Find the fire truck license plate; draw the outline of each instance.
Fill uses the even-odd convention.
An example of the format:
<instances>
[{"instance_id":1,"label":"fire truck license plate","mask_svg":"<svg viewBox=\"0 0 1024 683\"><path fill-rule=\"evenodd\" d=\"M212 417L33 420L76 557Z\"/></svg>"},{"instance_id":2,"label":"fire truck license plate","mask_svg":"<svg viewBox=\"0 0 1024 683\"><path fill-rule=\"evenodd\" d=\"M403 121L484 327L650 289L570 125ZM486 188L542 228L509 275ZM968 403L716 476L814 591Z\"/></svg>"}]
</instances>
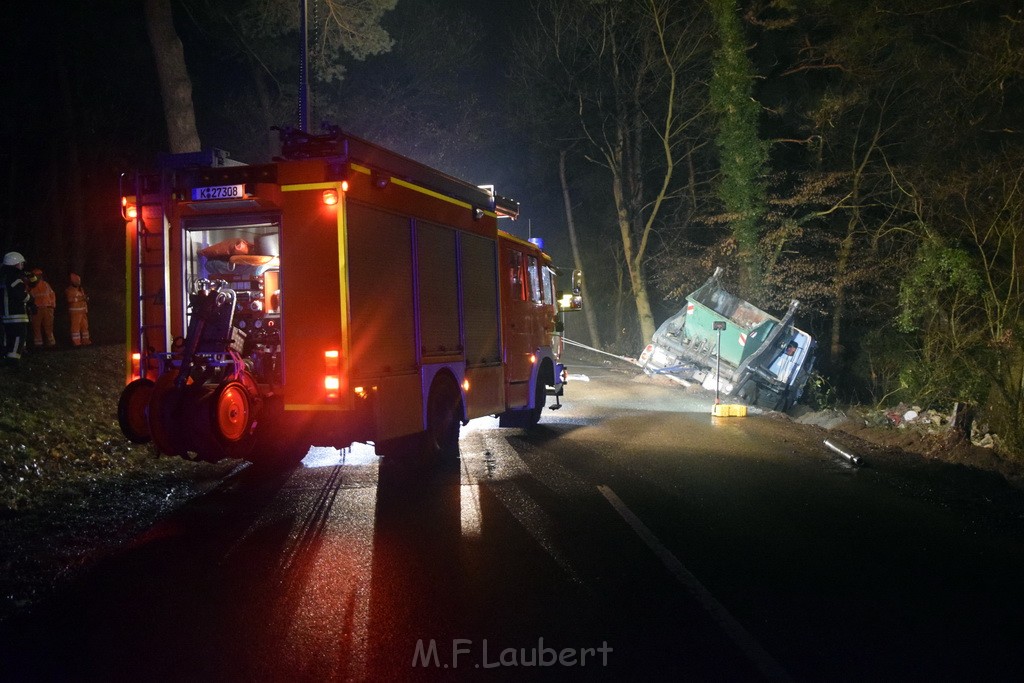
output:
<instances>
[{"instance_id":1,"label":"fire truck license plate","mask_svg":"<svg viewBox=\"0 0 1024 683\"><path fill-rule=\"evenodd\" d=\"M192 201L239 198L244 196L244 184L233 185L215 186L196 188L192 188Z\"/></svg>"}]
</instances>

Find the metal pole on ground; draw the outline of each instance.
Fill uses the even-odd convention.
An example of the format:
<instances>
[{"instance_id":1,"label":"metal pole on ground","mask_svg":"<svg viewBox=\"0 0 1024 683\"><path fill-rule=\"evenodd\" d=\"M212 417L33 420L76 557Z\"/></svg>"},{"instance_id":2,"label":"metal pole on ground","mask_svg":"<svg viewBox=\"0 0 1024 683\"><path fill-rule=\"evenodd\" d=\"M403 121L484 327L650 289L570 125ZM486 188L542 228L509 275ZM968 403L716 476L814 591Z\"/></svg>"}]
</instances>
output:
<instances>
[{"instance_id":1,"label":"metal pole on ground","mask_svg":"<svg viewBox=\"0 0 1024 683\"><path fill-rule=\"evenodd\" d=\"M726 323L723 321L713 321L713 329L718 332L716 355L716 389L715 406L720 404L719 392L720 380L720 364L721 336L722 332L726 327Z\"/></svg>"}]
</instances>

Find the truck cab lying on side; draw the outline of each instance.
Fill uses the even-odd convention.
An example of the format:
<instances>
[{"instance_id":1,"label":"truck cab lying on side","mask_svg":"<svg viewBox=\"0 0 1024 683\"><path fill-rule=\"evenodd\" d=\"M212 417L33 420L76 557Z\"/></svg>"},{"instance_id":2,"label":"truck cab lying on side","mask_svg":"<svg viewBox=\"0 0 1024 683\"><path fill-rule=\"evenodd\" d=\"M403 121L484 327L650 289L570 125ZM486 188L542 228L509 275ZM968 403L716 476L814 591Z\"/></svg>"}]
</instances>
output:
<instances>
[{"instance_id":1,"label":"truck cab lying on side","mask_svg":"<svg viewBox=\"0 0 1024 683\"><path fill-rule=\"evenodd\" d=\"M793 321L800 302L793 300L784 316L780 319L727 292L720 282L722 271L719 267L704 284L687 297L685 306L661 325L640 356L640 363L645 373L670 375L700 384L706 388L755 406L784 411L798 401L813 369L816 342L809 334L795 327Z\"/></svg>"}]
</instances>

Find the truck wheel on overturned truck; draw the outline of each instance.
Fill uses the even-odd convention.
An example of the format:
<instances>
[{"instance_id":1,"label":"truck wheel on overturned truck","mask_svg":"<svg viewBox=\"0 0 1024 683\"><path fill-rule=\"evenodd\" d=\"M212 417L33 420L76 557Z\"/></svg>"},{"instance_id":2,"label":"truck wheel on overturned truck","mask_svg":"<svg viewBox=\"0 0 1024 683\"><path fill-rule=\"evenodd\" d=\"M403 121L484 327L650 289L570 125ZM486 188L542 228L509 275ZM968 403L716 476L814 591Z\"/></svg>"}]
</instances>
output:
<instances>
[{"instance_id":1,"label":"truck wheel on overturned truck","mask_svg":"<svg viewBox=\"0 0 1024 683\"><path fill-rule=\"evenodd\" d=\"M738 398L749 406L756 406L758 401L759 396L758 385L751 379L745 382L737 394Z\"/></svg>"},{"instance_id":2,"label":"truck wheel on overturned truck","mask_svg":"<svg viewBox=\"0 0 1024 683\"><path fill-rule=\"evenodd\" d=\"M133 443L142 444L148 443L151 439L151 435L148 420L148 410L153 391L154 382L147 378L140 378L131 382L123 389L119 399L117 413L119 425L124 435Z\"/></svg>"}]
</instances>

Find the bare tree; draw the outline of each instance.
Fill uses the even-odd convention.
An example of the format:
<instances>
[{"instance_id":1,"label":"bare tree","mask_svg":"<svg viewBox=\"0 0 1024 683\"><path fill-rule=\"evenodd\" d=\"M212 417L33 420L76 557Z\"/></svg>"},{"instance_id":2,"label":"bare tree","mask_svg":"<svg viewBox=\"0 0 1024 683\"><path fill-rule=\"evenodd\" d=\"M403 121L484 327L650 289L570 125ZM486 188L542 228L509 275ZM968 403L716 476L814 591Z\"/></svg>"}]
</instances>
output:
<instances>
[{"instance_id":1,"label":"bare tree","mask_svg":"<svg viewBox=\"0 0 1024 683\"><path fill-rule=\"evenodd\" d=\"M570 244L575 268L583 272L584 269L574 217L570 193L566 173L566 150L561 150L559 154L559 176L562 189L566 219L570 240ZM590 337L591 345L598 349L602 346L595 313L592 305L585 305L584 311ZM581 284L581 291L584 301L591 301L586 278Z\"/></svg>"},{"instance_id":2,"label":"bare tree","mask_svg":"<svg viewBox=\"0 0 1024 683\"><path fill-rule=\"evenodd\" d=\"M685 174L676 174L677 166L688 152L696 121L705 113L703 68L707 54L707 16L702 4L678 0L646 0L634 3L599 3L586 0L564 0L539 7L534 33L526 38L518 50L519 80L537 96L529 98L539 121L554 121L551 129L563 136L560 145L571 139L582 143L587 159L607 170L621 251L642 339L649 339L655 331L646 268L652 239L686 182Z\"/></svg>"},{"instance_id":3,"label":"bare tree","mask_svg":"<svg viewBox=\"0 0 1024 683\"><path fill-rule=\"evenodd\" d=\"M237 1L209 0L188 4L189 16L208 27L217 26L210 34L217 36L225 50L232 50L247 61L254 79L256 96L247 102L262 115L239 116L237 109L231 113L238 118L268 122L278 114L280 101L271 96L272 89L265 81L271 81L280 92L283 80L298 82L299 42L297 38L300 12L298 0ZM322 83L338 83L344 76L343 54L358 59L389 50L392 41L380 23L384 14L394 8L397 0L308 0L313 30L309 53L312 76ZM144 0L146 24L157 68L167 125L170 152L186 152L200 149L192 92L192 81L186 65L183 46L175 26L171 0Z\"/></svg>"}]
</instances>

